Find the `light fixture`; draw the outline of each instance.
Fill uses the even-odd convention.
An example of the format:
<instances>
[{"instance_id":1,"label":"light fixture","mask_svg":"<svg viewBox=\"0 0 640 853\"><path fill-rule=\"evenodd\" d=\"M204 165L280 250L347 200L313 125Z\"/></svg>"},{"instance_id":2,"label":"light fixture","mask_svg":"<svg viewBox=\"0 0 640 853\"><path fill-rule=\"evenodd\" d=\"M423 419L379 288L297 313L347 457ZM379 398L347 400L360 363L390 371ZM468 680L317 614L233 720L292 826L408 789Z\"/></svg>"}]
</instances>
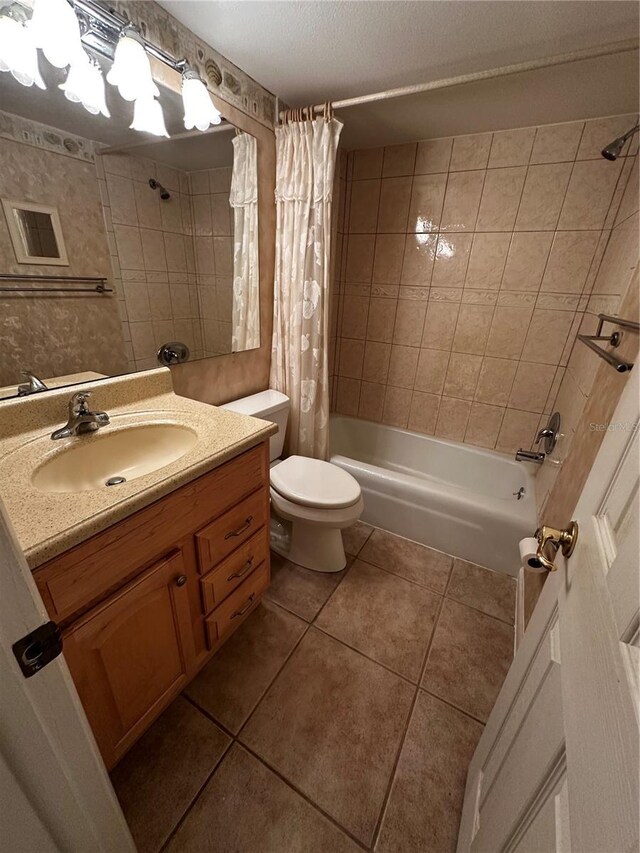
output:
<instances>
[{"instance_id":1,"label":"light fixture","mask_svg":"<svg viewBox=\"0 0 640 853\"><path fill-rule=\"evenodd\" d=\"M25 86L35 85L42 89L47 88L39 72L37 51L33 43L28 27L22 22L13 17L11 8L4 10L0 17L0 71L9 72L20 83Z\"/></svg>"},{"instance_id":2,"label":"light fixture","mask_svg":"<svg viewBox=\"0 0 640 853\"><path fill-rule=\"evenodd\" d=\"M106 104L104 79L99 65L83 51L80 58L71 64L66 81L58 86L70 102L80 103L90 113L95 115L100 114L108 118L110 114Z\"/></svg>"},{"instance_id":3,"label":"light fixture","mask_svg":"<svg viewBox=\"0 0 640 853\"><path fill-rule=\"evenodd\" d=\"M197 72L191 66L187 65L182 76L182 94L184 110L184 125L187 130L195 128L201 131L206 131L211 124L216 125L221 124L221 115L212 102L206 85Z\"/></svg>"},{"instance_id":4,"label":"light fixture","mask_svg":"<svg viewBox=\"0 0 640 853\"><path fill-rule=\"evenodd\" d=\"M115 52L113 65L107 75L107 81L118 88L119 93L124 100L131 101L146 100L159 97L160 93L153 80L149 59L145 50L143 40L137 31L129 25L121 33Z\"/></svg>"},{"instance_id":5,"label":"light fixture","mask_svg":"<svg viewBox=\"0 0 640 853\"><path fill-rule=\"evenodd\" d=\"M56 67L63 68L78 60L83 49L80 36L79 22L73 7L65 0L35 0L34 10L29 27L35 46L41 48L48 61Z\"/></svg>"},{"instance_id":6,"label":"light fixture","mask_svg":"<svg viewBox=\"0 0 640 853\"><path fill-rule=\"evenodd\" d=\"M148 95L139 98L135 101L134 108L134 116L132 124L130 125L131 129L152 134L158 136L169 137L165 123L161 103L152 96Z\"/></svg>"}]
</instances>

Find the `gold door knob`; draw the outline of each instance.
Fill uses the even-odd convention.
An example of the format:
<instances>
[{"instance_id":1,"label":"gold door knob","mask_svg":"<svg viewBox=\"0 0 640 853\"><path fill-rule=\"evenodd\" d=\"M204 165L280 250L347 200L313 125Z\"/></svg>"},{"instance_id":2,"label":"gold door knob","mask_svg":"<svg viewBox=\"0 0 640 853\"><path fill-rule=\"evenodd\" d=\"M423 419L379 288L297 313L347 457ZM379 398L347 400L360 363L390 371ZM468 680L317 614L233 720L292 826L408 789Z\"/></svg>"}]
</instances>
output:
<instances>
[{"instance_id":1,"label":"gold door knob","mask_svg":"<svg viewBox=\"0 0 640 853\"><path fill-rule=\"evenodd\" d=\"M542 565L549 571L556 571L556 567L553 559L549 559L544 552L550 546L555 549L554 554L560 549L565 557L569 558L573 552L578 539L579 529L578 525L576 521L571 521L568 527L563 530L544 525L537 530L535 535L538 542L537 557Z\"/></svg>"}]
</instances>

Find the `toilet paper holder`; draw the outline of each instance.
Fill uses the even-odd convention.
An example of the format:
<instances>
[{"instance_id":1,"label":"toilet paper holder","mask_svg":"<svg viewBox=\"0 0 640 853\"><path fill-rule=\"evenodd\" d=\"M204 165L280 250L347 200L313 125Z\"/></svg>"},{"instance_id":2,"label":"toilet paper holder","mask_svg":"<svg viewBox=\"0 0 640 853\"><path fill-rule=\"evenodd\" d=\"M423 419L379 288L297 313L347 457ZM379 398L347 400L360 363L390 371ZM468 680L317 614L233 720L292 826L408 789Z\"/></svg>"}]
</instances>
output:
<instances>
[{"instance_id":1,"label":"toilet paper holder","mask_svg":"<svg viewBox=\"0 0 640 853\"><path fill-rule=\"evenodd\" d=\"M536 556L542 566L551 572L557 569L553 559L549 559L545 554L545 550L549 546L554 548L554 558L559 548L566 559L571 556L575 548L577 542L579 531L578 523L574 520L563 530L544 525L537 529L535 535L538 545Z\"/></svg>"}]
</instances>

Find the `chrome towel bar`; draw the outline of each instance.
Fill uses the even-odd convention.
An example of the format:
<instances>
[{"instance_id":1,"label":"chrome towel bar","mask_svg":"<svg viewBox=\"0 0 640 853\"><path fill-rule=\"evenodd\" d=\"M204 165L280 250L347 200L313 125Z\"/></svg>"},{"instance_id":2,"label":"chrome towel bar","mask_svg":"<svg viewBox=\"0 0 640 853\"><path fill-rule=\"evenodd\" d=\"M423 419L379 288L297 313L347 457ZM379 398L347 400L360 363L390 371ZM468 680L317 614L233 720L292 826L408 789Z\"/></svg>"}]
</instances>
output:
<instances>
[{"instance_id":1,"label":"chrome towel bar","mask_svg":"<svg viewBox=\"0 0 640 853\"><path fill-rule=\"evenodd\" d=\"M597 341L605 341L614 348L618 346L622 339L622 331L615 331L609 335L602 335L603 326L605 322L611 323L623 328L638 332L640 328L640 323L602 313L598 315L599 320L596 335L578 335L577 339L583 343L609 364L615 368L617 372L624 373L632 369L633 363L624 361L618 358L612 353L598 346Z\"/></svg>"},{"instance_id":2,"label":"chrome towel bar","mask_svg":"<svg viewBox=\"0 0 640 853\"><path fill-rule=\"evenodd\" d=\"M31 282L35 283L42 282L86 283L94 286L81 288L75 287L6 287L0 286L0 292L5 293L53 293L57 292L76 293L110 293L114 291L107 287L107 281L106 277L88 276L63 276L28 274L6 274L0 274L0 281Z\"/></svg>"}]
</instances>

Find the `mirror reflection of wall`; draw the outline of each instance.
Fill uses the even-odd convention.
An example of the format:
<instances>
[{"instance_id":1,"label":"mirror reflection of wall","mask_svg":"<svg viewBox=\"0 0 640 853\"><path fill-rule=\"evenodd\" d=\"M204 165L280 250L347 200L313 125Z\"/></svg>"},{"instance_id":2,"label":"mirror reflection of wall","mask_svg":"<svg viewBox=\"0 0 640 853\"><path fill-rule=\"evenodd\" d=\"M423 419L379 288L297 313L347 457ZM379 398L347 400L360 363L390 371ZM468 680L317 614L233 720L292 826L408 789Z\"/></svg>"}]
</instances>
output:
<instances>
[{"instance_id":1,"label":"mirror reflection of wall","mask_svg":"<svg viewBox=\"0 0 640 853\"><path fill-rule=\"evenodd\" d=\"M260 346L256 139L225 122L207 133L185 134L178 102L172 112L172 93L168 93L167 125L174 138L160 140L132 131L120 116L119 138L114 138L114 122L89 115L62 98L55 115L59 126L41 125L34 117L44 111L43 93L17 85L8 75L0 75L0 97L10 90L10 112L0 113L0 199L14 204L11 214L3 203L0 224L0 397L14 395L24 370L32 371L50 386L82 381L88 373L106 375L157 367L159 346L174 342L186 344L190 360L250 349ZM94 280L105 279L105 292L96 292ZM104 144L108 123L110 144Z\"/></svg>"}]
</instances>

